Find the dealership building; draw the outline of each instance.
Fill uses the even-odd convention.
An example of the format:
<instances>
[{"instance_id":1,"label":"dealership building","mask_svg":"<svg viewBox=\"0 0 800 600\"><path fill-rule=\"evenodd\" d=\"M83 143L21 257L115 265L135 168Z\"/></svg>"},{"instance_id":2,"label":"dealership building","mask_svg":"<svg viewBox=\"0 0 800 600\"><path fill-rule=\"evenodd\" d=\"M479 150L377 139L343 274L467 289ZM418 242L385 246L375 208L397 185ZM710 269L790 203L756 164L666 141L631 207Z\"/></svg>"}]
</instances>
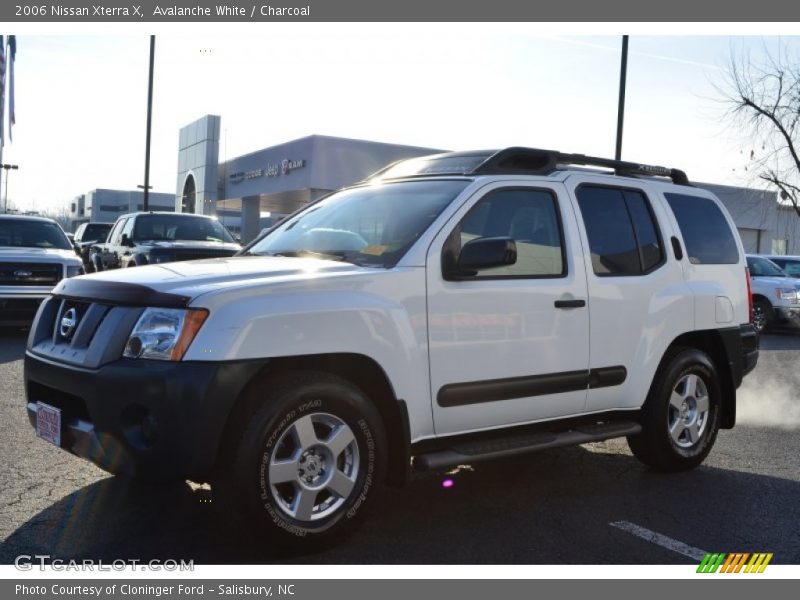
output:
<instances>
[{"instance_id":1,"label":"dealership building","mask_svg":"<svg viewBox=\"0 0 800 600\"><path fill-rule=\"evenodd\" d=\"M362 180L388 164L402 159L431 154L442 150L318 135L313 135L270 147L219 163L220 116L208 115L180 129L179 138L178 170L175 203L176 210L217 216L224 225L249 242L263 227L332 191Z\"/></svg>"}]
</instances>

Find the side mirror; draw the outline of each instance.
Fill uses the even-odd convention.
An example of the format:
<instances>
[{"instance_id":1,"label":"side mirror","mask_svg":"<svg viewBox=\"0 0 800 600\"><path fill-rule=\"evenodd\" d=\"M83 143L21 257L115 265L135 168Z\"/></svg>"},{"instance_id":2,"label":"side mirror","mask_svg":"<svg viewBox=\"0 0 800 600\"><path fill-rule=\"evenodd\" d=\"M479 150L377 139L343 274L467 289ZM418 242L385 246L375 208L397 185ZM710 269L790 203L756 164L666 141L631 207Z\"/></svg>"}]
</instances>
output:
<instances>
[{"instance_id":1,"label":"side mirror","mask_svg":"<svg viewBox=\"0 0 800 600\"><path fill-rule=\"evenodd\" d=\"M457 279L476 275L478 271L515 264L517 259L517 248L514 240L507 237L476 238L468 242L462 247L455 265L455 269L450 269L444 273L446 279Z\"/></svg>"},{"instance_id":2,"label":"side mirror","mask_svg":"<svg viewBox=\"0 0 800 600\"><path fill-rule=\"evenodd\" d=\"M129 238L127 234L122 234L121 241L121 245L127 247L133 247L134 245L133 241Z\"/></svg>"}]
</instances>

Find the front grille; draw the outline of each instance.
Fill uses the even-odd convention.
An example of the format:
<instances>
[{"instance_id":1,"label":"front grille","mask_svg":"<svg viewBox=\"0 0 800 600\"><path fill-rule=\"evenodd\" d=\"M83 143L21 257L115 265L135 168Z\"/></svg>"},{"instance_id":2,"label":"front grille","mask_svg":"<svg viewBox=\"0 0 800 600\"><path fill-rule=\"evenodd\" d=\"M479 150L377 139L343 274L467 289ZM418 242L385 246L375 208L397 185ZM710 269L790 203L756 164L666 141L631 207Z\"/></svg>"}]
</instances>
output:
<instances>
[{"instance_id":1,"label":"front grille","mask_svg":"<svg viewBox=\"0 0 800 600\"><path fill-rule=\"evenodd\" d=\"M63 300L57 312L52 331L53 339L56 343L69 343L71 347L76 348L87 347L110 307L103 305L67 300ZM70 322L74 324L68 326Z\"/></svg>"},{"instance_id":2,"label":"front grille","mask_svg":"<svg viewBox=\"0 0 800 600\"><path fill-rule=\"evenodd\" d=\"M29 349L34 353L52 360L89 368L95 368L112 361L120 359L129 335L144 308L139 307L117 306L88 301L78 301L52 296L43 301L32 326L29 338Z\"/></svg>"},{"instance_id":3,"label":"front grille","mask_svg":"<svg viewBox=\"0 0 800 600\"><path fill-rule=\"evenodd\" d=\"M63 268L61 264L53 263L22 263L0 262L0 286L53 286L61 280Z\"/></svg>"},{"instance_id":4,"label":"front grille","mask_svg":"<svg viewBox=\"0 0 800 600\"><path fill-rule=\"evenodd\" d=\"M203 251L179 252L174 253L174 261L183 261L209 258L228 257L233 255L235 251L227 250L201 250Z\"/></svg>"}]
</instances>

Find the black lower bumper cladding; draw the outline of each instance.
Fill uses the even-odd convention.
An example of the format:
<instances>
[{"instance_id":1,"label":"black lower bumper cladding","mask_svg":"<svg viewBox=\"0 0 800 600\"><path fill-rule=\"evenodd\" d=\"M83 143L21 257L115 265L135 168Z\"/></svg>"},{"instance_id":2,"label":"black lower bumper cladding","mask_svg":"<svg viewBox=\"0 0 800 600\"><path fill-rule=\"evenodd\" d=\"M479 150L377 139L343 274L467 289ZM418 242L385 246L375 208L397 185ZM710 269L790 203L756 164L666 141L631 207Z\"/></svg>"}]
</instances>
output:
<instances>
[{"instance_id":1,"label":"black lower bumper cladding","mask_svg":"<svg viewBox=\"0 0 800 600\"><path fill-rule=\"evenodd\" d=\"M227 418L245 386L264 365L266 361L240 361L213 363L121 359L93 370L55 363L28 352L25 358L25 383L29 420L35 428L39 402L61 410L61 448L89 460L108 471L156 479L184 478L203 481L213 468Z\"/></svg>"}]
</instances>

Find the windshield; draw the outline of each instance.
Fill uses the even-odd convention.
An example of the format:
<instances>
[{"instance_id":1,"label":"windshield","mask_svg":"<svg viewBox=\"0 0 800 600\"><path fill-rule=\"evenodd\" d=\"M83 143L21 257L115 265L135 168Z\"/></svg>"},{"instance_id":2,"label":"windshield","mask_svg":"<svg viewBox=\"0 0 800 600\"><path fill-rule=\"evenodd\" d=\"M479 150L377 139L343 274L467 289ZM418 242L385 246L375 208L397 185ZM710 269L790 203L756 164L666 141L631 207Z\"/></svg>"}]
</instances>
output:
<instances>
[{"instance_id":1,"label":"windshield","mask_svg":"<svg viewBox=\"0 0 800 600\"><path fill-rule=\"evenodd\" d=\"M395 264L444 209L470 182L462 180L393 183L356 188L336 193L286 221L248 249L248 254L294 256L315 255L361 264L388 266Z\"/></svg>"},{"instance_id":2,"label":"windshield","mask_svg":"<svg viewBox=\"0 0 800 600\"><path fill-rule=\"evenodd\" d=\"M210 218L187 216L159 215L147 215L137 217L133 234L133 241L193 241L234 242L232 235L217 221Z\"/></svg>"},{"instance_id":3,"label":"windshield","mask_svg":"<svg viewBox=\"0 0 800 600\"><path fill-rule=\"evenodd\" d=\"M751 276L776 277L788 277L788 275L774 263L767 259L755 257L747 257L747 263Z\"/></svg>"},{"instance_id":4,"label":"windshield","mask_svg":"<svg viewBox=\"0 0 800 600\"><path fill-rule=\"evenodd\" d=\"M46 221L41 221L14 219L1 219L0 224L0 247L25 247L51 249L62 249L67 250L72 249L72 245L67 238L63 231L57 224Z\"/></svg>"}]
</instances>

